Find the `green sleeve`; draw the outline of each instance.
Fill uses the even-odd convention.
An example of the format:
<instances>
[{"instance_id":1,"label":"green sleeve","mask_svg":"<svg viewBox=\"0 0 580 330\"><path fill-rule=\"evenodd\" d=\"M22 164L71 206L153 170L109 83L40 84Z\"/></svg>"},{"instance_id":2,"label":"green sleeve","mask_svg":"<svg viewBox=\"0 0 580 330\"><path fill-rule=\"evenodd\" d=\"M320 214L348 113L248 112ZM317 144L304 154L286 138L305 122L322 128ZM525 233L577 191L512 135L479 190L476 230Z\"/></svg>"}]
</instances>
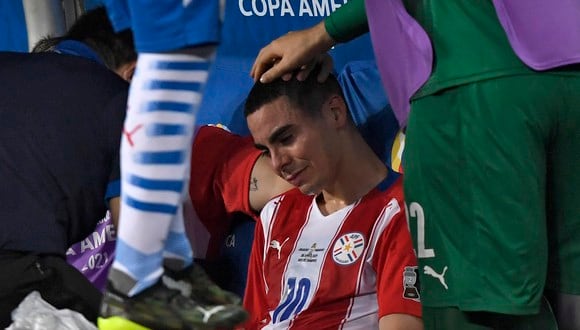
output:
<instances>
[{"instance_id":1,"label":"green sleeve","mask_svg":"<svg viewBox=\"0 0 580 330\"><path fill-rule=\"evenodd\" d=\"M366 14L364 0L350 0L326 18L324 22L327 33L337 42L347 42L369 31Z\"/></svg>"}]
</instances>

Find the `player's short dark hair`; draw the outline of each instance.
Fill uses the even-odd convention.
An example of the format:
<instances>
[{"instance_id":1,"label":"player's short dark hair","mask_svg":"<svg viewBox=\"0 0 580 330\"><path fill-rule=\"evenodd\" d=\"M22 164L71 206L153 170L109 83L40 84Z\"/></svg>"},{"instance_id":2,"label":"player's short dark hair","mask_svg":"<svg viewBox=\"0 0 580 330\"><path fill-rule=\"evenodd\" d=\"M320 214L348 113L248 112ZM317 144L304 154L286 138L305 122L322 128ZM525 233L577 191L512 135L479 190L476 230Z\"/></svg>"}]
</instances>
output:
<instances>
[{"instance_id":1,"label":"player's short dark hair","mask_svg":"<svg viewBox=\"0 0 580 330\"><path fill-rule=\"evenodd\" d=\"M322 83L317 81L317 76L320 68L315 68L303 82L293 78L286 82L281 78L269 83L256 82L250 92L245 102L244 109L244 114L246 118L263 106L272 102L281 97L286 96L291 104L310 116L320 116L320 111L324 102L332 95L340 95L344 100L344 95L340 85L334 75L330 74L328 78Z\"/></svg>"},{"instance_id":2,"label":"player's short dark hair","mask_svg":"<svg viewBox=\"0 0 580 330\"><path fill-rule=\"evenodd\" d=\"M137 57L132 33L129 29L118 32L115 32L104 7L98 7L85 13L78 18L65 35L58 37L46 37L40 40L33 48L32 52L36 52L51 51L60 41L67 40L76 40L84 43L96 52L104 63L108 68L114 70L125 64L135 61Z\"/></svg>"}]
</instances>

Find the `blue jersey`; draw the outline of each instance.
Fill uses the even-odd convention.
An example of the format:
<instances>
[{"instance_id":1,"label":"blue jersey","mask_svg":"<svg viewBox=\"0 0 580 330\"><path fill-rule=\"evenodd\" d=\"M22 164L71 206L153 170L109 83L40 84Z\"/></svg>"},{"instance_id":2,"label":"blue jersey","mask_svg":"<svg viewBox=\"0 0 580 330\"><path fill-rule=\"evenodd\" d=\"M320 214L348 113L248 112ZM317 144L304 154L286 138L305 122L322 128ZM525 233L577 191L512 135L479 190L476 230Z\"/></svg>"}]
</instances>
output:
<instances>
[{"instance_id":1,"label":"blue jersey","mask_svg":"<svg viewBox=\"0 0 580 330\"><path fill-rule=\"evenodd\" d=\"M181 0L146 1L142 0L104 0L111 21L117 31L129 28L133 31L136 49L140 52L164 52L202 45L218 43L219 38L219 0L191 0L187 1Z\"/></svg>"}]
</instances>

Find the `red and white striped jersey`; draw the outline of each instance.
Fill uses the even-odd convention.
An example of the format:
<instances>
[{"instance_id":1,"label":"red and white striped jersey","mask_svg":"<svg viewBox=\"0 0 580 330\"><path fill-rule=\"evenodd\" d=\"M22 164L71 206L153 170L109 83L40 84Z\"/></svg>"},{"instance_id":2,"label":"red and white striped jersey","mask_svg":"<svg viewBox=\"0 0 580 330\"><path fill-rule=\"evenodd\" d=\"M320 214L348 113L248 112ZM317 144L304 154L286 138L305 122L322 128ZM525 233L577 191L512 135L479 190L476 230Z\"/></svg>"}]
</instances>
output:
<instances>
[{"instance_id":1,"label":"red and white striped jersey","mask_svg":"<svg viewBox=\"0 0 580 330\"><path fill-rule=\"evenodd\" d=\"M327 216L321 213L316 202L316 197L304 195L296 188L269 202L261 213L261 220L257 224L250 262L244 305L251 314L249 321L244 325L246 329L304 329L311 326L315 329L377 329L379 317L394 313L404 313L421 317L421 310L417 285L417 265L404 212L402 181L401 177L385 190L374 189L357 202Z\"/></svg>"}]
</instances>

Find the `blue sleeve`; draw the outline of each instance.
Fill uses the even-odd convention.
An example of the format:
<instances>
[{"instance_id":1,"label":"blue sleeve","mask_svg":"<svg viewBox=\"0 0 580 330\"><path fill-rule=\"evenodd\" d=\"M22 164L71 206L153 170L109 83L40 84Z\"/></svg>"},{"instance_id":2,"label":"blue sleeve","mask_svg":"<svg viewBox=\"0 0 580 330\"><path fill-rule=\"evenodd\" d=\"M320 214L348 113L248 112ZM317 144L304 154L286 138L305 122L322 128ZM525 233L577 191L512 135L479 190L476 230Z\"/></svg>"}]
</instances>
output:
<instances>
[{"instance_id":1,"label":"blue sleeve","mask_svg":"<svg viewBox=\"0 0 580 330\"><path fill-rule=\"evenodd\" d=\"M121 181L119 180L115 180L117 181L112 181L108 183L105 195L105 203L107 206L108 209L109 207L109 203L110 199L117 197L119 197L121 192Z\"/></svg>"}]
</instances>

